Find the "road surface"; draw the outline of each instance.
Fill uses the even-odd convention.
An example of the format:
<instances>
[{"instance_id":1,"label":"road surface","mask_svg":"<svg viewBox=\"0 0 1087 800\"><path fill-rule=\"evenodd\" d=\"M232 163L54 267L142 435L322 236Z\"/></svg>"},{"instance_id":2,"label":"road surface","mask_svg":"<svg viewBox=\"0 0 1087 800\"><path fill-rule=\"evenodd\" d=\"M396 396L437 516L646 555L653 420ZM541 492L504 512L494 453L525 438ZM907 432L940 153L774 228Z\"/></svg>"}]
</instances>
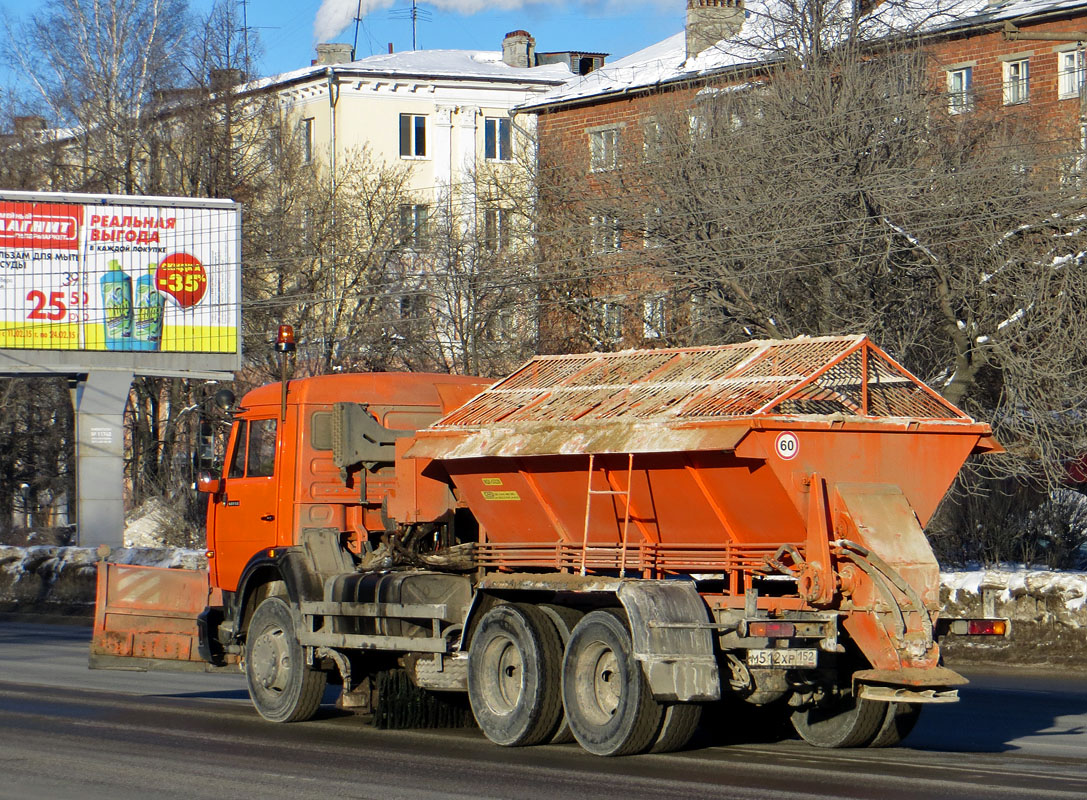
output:
<instances>
[{"instance_id":1,"label":"road surface","mask_svg":"<svg viewBox=\"0 0 1087 800\"><path fill-rule=\"evenodd\" d=\"M249 798L297 800L304 798L479 798L612 798L630 800L654 798L877 798L881 800L925 798L1087 798L1087 675L969 671L971 682L959 704L929 707L905 746L884 750L822 751L795 740L751 742L730 734L727 719L699 734L692 749L676 754L604 759L587 755L575 745L509 749L492 746L477 730L380 731L330 706L313 722L279 726L261 721L249 704L240 675L100 672L86 670L87 628L0 622L0 799L123 800L130 798Z\"/></svg>"}]
</instances>

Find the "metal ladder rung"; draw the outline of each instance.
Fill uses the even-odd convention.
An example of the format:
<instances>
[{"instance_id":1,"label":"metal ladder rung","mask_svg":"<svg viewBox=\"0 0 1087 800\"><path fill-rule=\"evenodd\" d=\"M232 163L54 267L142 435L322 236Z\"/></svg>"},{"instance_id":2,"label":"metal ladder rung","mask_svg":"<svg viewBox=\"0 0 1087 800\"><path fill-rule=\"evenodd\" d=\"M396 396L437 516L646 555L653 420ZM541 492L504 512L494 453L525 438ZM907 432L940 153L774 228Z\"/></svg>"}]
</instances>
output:
<instances>
[{"instance_id":1,"label":"metal ladder rung","mask_svg":"<svg viewBox=\"0 0 1087 800\"><path fill-rule=\"evenodd\" d=\"M588 536L591 513L591 501L593 495L623 496L625 509L620 560L620 577L625 576L626 568L626 557L629 540L629 530L633 469L633 453L628 453L628 466L626 490L592 490L592 483L595 454L589 453L589 460L585 520L581 556L580 575L586 575L586 570L587 557L590 550L597 552L605 552L610 548L590 548L588 544Z\"/></svg>"}]
</instances>

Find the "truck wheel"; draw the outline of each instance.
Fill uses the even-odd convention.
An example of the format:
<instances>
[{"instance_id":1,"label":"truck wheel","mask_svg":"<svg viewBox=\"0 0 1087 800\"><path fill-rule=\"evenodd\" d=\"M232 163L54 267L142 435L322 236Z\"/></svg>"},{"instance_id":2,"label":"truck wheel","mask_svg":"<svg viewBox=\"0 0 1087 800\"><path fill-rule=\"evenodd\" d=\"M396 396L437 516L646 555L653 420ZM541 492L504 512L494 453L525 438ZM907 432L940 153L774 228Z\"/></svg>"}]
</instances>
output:
<instances>
[{"instance_id":1,"label":"truck wheel","mask_svg":"<svg viewBox=\"0 0 1087 800\"><path fill-rule=\"evenodd\" d=\"M282 598L273 596L262 601L253 614L246 637L245 668L249 694L254 705L262 717L273 722L288 722L303 721L312 717L320 705L326 682L325 673L306 666L303 650L297 639L294 616L290 608Z\"/></svg>"},{"instance_id":2,"label":"truck wheel","mask_svg":"<svg viewBox=\"0 0 1087 800\"><path fill-rule=\"evenodd\" d=\"M798 709L792 712L791 721L794 728L804 741L814 746L824 748L846 748L863 746L874 739L884 722L886 712L885 703L856 698L849 694L829 702Z\"/></svg>"},{"instance_id":3,"label":"truck wheel","mask_svg":"<svg viewBox=\"0 0 1087 800\"><path fill-rule=\"evenodd\" d=\"M468 667L468 695L475 719L488 739L502 746L525 746L539 744L549 739L559 726L562 712L560 686L562 644L554 625L539 609L528 605L503 604L491 609L482 619L471 643Z\"/></svg>"},{"instance_id":4,"label":"truck wheel","mask_svg":"<svg viewBox=\"0 0 1087 800\"><path fill-rule=\"evenodd\" d=\"M680 703L675 703L665 706L661 728L654 743L649 749L649 753L667 753L679 750L686 746L696 731L702 717L702 706L694 704Z\"/></svg>"},{"instance_id":5,"label":"truck wheel","mask_svg":"<svg viewBox=\"0 0 1087 800\"><path fill-rule=\"evenodd\" d=\"M630 632L624 619L615 611L607 609L590 612L575 627L567 644L563 666L562 695L568 723L578 743L590 753L605 756L629 755L643 751L653 744L661 727L663 708L653 697L640 665L634 658Z\"/></svg>"},{"instance_id":6,"label":"truck wheel","mask_svg":"<svg viewBox=\"0 0 1087 800\"><path fill-rule=\"evenodd\" d=\"M541 609L555 625L564 649L569 639L571 632L583 615L581 611L567 607L551 605L542 605ZM563 744L573 742L574 738L563 711L559 726L555 734L551 738L549 743L556 744Z\"/></svg>"},{"instance_id":7,"label":"truck wheel","mask_svg":"<svg viewBox=\"0 0 1087 800\"><path fill-rule=\"evenodd\" d=\"M918 720L923 706L918 703L888 703L882 725L875 737L867 746L875 748L890 747L899 744L912 731Z\"/></svg>"}]
</instances>

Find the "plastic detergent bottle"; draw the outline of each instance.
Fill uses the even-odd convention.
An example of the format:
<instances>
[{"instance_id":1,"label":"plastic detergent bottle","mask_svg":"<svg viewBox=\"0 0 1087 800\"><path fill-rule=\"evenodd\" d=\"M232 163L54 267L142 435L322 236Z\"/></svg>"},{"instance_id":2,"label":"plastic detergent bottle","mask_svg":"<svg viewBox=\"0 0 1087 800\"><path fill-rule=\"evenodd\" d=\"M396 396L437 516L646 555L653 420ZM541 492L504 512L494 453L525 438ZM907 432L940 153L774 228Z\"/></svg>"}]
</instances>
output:
<instances>
[{"instance_id":1,"label":"plastic detergent bottle","mask_svg":"<svg viewBox=\"0 0 1087 800\"><path fill-rule=\"evenodd\" d=\"M165 299L155 286L155 273L157 266L153 263L145 273L136 280L135 289L135 303L132 350L159 350L161 346L163 326Z\"/></svg>"},{"instance_id":2,"label":"plastic detergent bottle","mask_svg":"<svg viewBox=\"0 0 1087 800\"><path fill-rule=\"evenodd\" d=\"M132 280L123 270L119 262L114 260L109 262L109 270L101 277L101 289L103 301L105 338L106 350L132 350L133 319L132 308Z\"/></svg>"}]
</instances>

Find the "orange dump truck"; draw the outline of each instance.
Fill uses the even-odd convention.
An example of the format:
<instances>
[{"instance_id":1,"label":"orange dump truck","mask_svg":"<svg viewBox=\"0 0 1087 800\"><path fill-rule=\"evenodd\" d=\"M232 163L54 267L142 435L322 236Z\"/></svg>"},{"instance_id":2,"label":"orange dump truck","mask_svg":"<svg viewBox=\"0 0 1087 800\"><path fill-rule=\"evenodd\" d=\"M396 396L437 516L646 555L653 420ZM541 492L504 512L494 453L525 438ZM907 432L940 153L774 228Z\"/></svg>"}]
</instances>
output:
<instances>
[{"instance_id":1,"label":"orange dump truck","mask_svg":"<svg viewBox=\"0 0 1087 800\"><path fill-rule=\"evenodd\" d=\"M203 476L199 487L209 494L207 572L101 565L91 666L145 669L166 666L243 669L256 710L272 722L312 717L329 681L343 686L342 705L386 712L410 691L437 698L465 692L476 723L498 745L527 745L573 739L600 756L673 750L686 745L704 714L720 713L727 699L780 709L804 740L821 747L887 746L907 734L925 704L954 701L964 678L940 664L939 571L923 529L969 454L999 450L987 425L967 418L862 336L754 342L717 347L538 357L498 383L440 375L332 375L255 389L237 407L222 476ZM972 633L1005 633L1003 624L994 620L966 624ZM744 725L734 701L729 720Z\"/></svg>"}]
</instances>

